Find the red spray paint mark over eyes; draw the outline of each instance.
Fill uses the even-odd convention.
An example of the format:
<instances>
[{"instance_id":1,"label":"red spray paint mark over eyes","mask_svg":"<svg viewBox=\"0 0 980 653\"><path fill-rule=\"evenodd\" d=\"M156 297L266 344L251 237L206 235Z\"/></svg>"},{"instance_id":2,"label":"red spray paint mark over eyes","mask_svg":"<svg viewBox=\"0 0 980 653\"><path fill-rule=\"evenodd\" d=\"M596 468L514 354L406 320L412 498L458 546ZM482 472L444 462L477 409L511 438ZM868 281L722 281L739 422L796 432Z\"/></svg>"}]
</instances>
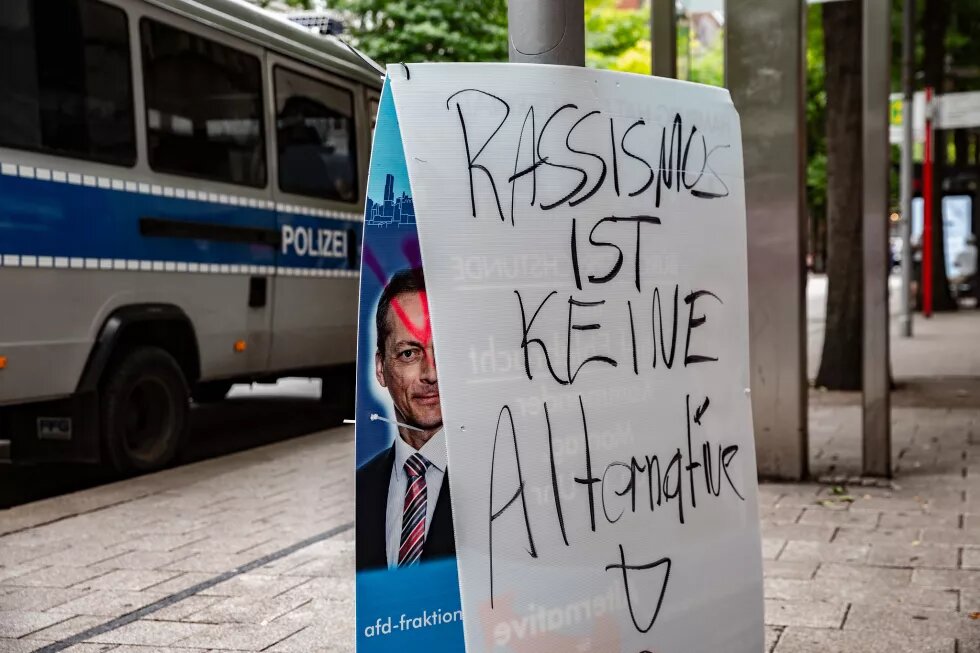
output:
<instances>
[{"instance_id":1,"label":"red spray paint mark over eyes","mask_svg":"<svg viewBox=\"0 0 980 653\"><path fill-rule=\"evenodd\" d=\"M422 291L419 296L423 312L423 325L415 325L405 311L396 298L392 299L391 305L397 315L404 325L416 339L424 345L429 343L431 336L431 323L430 323L426 292Z\"/></svg>"},{"instance_id":2,"label":"red spray paint mark over eyes","mask_svg":"<svg viewBox=\"0 0 980 653\"><path fill-rule=\"evenodd\" d=\"M398 317L411 334L423 344L428 344L431 338L431 326L426 292L419 293L423 314L423 325L414 324L396 298L392 299L391 305ZM363 260L375 276L383 288L388 282L383 268L371 249L365 244L362 249ZM421 258L417 239L406 239L402 245L402 251L414 268L421 269Z\"/></svg>"}]
</instances>

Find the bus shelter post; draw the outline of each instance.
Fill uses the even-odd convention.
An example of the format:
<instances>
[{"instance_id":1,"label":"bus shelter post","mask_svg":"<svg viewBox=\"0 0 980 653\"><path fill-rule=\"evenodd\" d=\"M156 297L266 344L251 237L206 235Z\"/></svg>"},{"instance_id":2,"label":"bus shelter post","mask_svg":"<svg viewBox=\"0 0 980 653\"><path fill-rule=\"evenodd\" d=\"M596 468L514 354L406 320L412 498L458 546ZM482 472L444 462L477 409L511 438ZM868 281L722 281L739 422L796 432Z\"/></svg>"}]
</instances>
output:
<instances>
[{"instance_id":1,"label":"bus shelter post","mask_svg":"<svg viewBox=\"0 0 980 653\"><path fill-rule=\"evenodd\" d=\"M531 63L585 66L584 15L584 0L508 0L508 11L509 61L515 63Z\"/></svg>"},{"instance_id":2,"label":"bus shelter post","mask_svg":"<svg viewBox=\"0 0 980 653\"><path fill-rule=\"evenodd\" d=\"M675 0L651 0L652 74L656 76L672 78L677 78L677 20Z\"/></svg>"},{"instance_id":3,"label":"bus shelter post","mask_svg":"<svg viewBox=\"0 0 980 653\"><path fill-rule=\"evenodd\" d=\"M751 390L758 468L760 476L798 481L808 474L808 449L804 246L806 233L805 192L805 122L804 105L805 73L804 56L806 4L781 0L726 0L726 82L741 119L744 158L747 225Z\"/></svg>"},{"instance_id":4,"label":"bus shelter post","mask_svg":"<svg viewBox=\"0 0 980 653\"><path fill-rule=\"evenodd\" d=\"M863 365L862 388L863 392L862 471L865 475L887 477L891 476L889 340L889 296L888 198L890 162L888 136L888 114L890 83L890 57L891 53L890 4L875 0L864 0L862 25L863 91L862 95L863 201Z\"/></svg>"}]
</instances>

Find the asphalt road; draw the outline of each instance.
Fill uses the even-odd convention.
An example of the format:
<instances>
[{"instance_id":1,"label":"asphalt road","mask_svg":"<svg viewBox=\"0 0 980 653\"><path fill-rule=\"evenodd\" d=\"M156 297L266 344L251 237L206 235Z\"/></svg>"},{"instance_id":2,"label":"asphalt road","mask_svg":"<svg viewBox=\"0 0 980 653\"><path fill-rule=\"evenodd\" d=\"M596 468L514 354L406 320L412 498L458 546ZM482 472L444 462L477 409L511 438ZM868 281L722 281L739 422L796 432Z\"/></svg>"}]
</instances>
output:
<instances>
[{"instance_id":1,"label":"asphalt road","mask_svg":"<svg viewBox=\"0 0 980 653\"><path fill-rule=\"evenodd\" d=\"M275 385L249 386L235 386L225 401L191 408L191 430L187 447L176 464L183 464L224 455L322 430L340 424L347 415L336 414L319 402L319 380L286 379ZM0 509L70 492L117 480L121 477L97 466L59 464L31 466L0 466Z\"/></svg>"}]
</instances>

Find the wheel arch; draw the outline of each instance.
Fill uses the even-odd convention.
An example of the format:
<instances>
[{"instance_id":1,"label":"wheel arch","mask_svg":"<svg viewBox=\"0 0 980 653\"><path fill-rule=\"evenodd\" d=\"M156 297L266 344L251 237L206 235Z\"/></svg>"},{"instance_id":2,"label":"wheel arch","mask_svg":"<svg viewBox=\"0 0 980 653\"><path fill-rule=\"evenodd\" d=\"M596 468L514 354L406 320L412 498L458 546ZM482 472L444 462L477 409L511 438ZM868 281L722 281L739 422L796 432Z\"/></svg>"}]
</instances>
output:
<instances>
[{"instance_id":1,"label":"wheel arch","mask_svg":"<svg viewBox=\"0 0 980 653\"><path fill-rule=\"evenodd\" d=\"M110 314L103 324L85 366L77 388L77 392L90 392L98 390L105 374L117 357L134 346L156 346L166 351L175 358L190 386L200 378L201 369L199 349L196 334L192 322L183 310L173 304L152 304L134 304L118 308Z\"/></svg>"}]
</instances>

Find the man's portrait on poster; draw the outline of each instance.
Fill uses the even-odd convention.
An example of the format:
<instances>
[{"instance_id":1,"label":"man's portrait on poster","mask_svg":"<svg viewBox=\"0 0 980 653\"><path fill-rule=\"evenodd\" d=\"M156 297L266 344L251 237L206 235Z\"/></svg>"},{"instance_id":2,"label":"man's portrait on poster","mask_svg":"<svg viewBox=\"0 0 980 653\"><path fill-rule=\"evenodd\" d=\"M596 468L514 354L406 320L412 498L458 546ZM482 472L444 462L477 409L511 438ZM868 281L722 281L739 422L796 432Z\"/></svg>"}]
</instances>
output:
<instances>
[{"instance_id":1,"label":"man's portrait on poster","mask_svg":"<svg viewBox=\"0 0 980 653\"><path fill-rule=\"evenodd\" d=\"M438 383L423 271L419 266L399 271L388 280L379 300L375 317L377 336L374 366L376 380L390 395L397 432L391 446L383 450L356 471L356 570L406 567L427 560L456 556L447 471L447 457ZM369 428L394 428L384 420L368 422Z\"/></svg>"}]
</instances>

